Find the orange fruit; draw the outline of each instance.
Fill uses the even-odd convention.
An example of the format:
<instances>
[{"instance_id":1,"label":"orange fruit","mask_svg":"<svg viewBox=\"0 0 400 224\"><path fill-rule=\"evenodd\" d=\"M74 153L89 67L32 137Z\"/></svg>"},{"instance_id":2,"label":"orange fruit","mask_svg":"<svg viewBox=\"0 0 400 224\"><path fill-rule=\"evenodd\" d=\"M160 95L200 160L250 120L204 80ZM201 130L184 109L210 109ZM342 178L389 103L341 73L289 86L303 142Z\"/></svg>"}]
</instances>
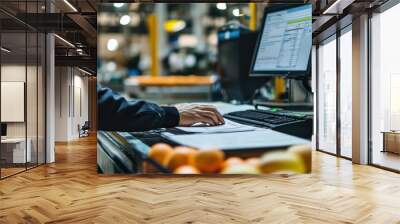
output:
<instances>
[{"instance_id":1,"label":"orange fruit","mask_svg":"<svg viewBox=\"0 0 400 224\"><path fill-rule=\"evenodd\" d=\"M182 166L181 166L176 169L175 169L173 173L176 174L200 174L200 171L196 168L192 166L188 165L184 165Z\"/></svg>"},{"instance_id":2,"label":"orange fruit","mask_svg":"<svg viewBox=\"0 0 400 224\"><path fill-rule=\"evenodd\" d=\"M238 157L231 157L229 158L223 162L221 169L225 169L229 167L234 166L241 164L245 163L244 162L243 159L242 159Z\"/></svg>"},{"instance_id":3,"label":"orange fruit","mask_svg":"<svg viewBox=\"0 0 400 224\"><path fill-rule=\"evenodd\" d=\"M148 153L148 156L156 161L160 164L164 166L166 166L171 156L174 152L173 148L169 145L164 143L157 143L151 147Z\"/></svg>"},{"instance_id":4,"label":"orange fruit","mask_svg":"<svg viewBox=\"0 0 400 224\"><path fill-rule=\"evenodd\" d=\"M249 158L245 160L245 163L250 165L254 165L256 166L260 163L260 159L258 158L256 158L252 157L254 158Z\"/></svg>"},{"instance_id":5,"label":"orange fruit","mask_svg":"<svg viewBox=\"0 0 400 224\"><path fill-rule=\"evenodd\" d=\"M216 149L209 149L207 150L201 150L195 155L194 160L195 167L201 171L201 172L208 173L213 173L218 171L221 167L224 161L224 157L225 157L224 153L220 150Z\"/></svg>"},{"instance_id":6,"label":"orange fruit","mask_svg":"<svg viewBox=\"0 0 400 224\"><path fill-rule=\"evenodd\" d=\"M171 170L174 170L181 166L186 165L193 165L194 156L195 156L197 152L195 149L187 147L179 146L181 147L176 147L168 162L168 163L167 167Z\"/></svg>"}]
</instances>

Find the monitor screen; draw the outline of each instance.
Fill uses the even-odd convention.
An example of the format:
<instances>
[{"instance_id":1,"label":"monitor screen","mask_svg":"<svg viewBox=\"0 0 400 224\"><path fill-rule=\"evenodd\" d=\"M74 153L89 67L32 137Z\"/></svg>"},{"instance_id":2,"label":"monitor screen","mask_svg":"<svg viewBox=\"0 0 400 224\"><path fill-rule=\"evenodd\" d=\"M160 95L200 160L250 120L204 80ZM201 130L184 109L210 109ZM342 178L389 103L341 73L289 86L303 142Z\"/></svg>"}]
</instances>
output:
<instances>
[{"instance_id":1,"label":"monitor screen","mask_svg":"<svg viewBox=\"0 0 400 224\"><path fill-rule=\"evenodd\" d=\"M254 55L250 74L253 76L267 75L265 76L276 75L305 75L309 69L310 57L312 46L312 4L305 4L298 6L294 6L266 9L265 15L258 40L257 47Z\"/></svg>"}]
</instances>

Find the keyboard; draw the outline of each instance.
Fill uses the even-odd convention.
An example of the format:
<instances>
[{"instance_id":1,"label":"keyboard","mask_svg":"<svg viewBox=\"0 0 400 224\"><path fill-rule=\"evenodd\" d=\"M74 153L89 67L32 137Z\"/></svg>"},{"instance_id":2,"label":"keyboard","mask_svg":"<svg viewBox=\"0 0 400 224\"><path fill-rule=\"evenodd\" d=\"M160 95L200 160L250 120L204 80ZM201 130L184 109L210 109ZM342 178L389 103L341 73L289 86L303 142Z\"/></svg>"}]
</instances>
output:
<instances>
[{"instance_id":1,"label":"keyboard","mask_svg":"<svg viewBox=\"0 0 400 224\"><path fill-rule=\"evenodd\" d=\"M246 110L244 111L237 111L225 114L224 117L240 123L274 130L288 134L307 139L311 139L312 133L312 117L303 114L290 111L285 111L283 110L279 111L257 110Z\"/></svg>"}]
</instances>

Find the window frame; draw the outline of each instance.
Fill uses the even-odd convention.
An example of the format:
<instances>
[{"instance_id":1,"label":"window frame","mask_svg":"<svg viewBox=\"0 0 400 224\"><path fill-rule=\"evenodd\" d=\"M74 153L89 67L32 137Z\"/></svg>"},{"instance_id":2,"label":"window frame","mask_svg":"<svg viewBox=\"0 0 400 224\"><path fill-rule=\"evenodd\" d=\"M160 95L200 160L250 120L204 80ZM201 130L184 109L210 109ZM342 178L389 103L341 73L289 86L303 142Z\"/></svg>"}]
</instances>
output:
<instances>
[{"instance_id":1,"label":"window frame","mask_svg":"<svg viewBox=\"0 0 400 224\"><path fill-rule=\"evenodd\" d=\"M348 32L351 32L352 28L351 16L346 16L338 21L326 30L331 33L320 35L324 38L318 38L316 46L316 81L316 101L315 105L316 109L316 114L315 116L317 120L320 114L319 107L319 76L320 78L319 69L319 52L318 50L321 44L327 41L336 41L336 97L336 152L332 153L320 148L319 139L319 121L316 122L316 139L315 137L316 145L316 150L325 153L342 158L348 160L352 161L352 158L342 155L341 150L341 134L340 103L341 105L340 92L341 71L340 62L340 41L341 36ZM335 32L332 32L332 28L336 30ZM331 37L335 36L335 38ZM328 39L332 38L332 40Z\"/></svg>"}]
</instances>

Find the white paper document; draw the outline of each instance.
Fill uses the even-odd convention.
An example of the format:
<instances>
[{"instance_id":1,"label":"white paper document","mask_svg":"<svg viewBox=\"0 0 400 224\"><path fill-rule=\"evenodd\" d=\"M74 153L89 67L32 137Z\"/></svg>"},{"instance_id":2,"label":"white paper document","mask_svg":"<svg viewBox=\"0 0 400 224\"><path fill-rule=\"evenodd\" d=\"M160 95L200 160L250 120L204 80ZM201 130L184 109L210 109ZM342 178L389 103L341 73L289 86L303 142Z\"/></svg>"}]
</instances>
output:
<instances>
[{"instance_id":1,"label":"white paper document","mask_svg":"<svg viewBox=\"0 0 400 224\"><path fill-rule=\"evenodd\" d=\"M225 124L217 126L197 127L178 127L176 128L186 132L195 133L225 133L238 132L251 131L257 129L254 127L245 125L234 122L227 119L225 119Z\"/></svg>"},{"instance_id":2,"label":"white paper document","mask_svg":"<svg viewBox=\"0 0 400 224\"><path fill-rule=\"evenodd\" d=\"M276 148L284 148L292 145L303 144L311 144L308 140L303 139L268 129L260 130L259 129L254 131L249 131L237 133L213 133L191 134L177 135L169 133L163 133L162 135L166 138L176 143L200 149L218 148L224 150L249 149L254 149L259 148L263 149Z\"/></svg>"}]
</instances>

